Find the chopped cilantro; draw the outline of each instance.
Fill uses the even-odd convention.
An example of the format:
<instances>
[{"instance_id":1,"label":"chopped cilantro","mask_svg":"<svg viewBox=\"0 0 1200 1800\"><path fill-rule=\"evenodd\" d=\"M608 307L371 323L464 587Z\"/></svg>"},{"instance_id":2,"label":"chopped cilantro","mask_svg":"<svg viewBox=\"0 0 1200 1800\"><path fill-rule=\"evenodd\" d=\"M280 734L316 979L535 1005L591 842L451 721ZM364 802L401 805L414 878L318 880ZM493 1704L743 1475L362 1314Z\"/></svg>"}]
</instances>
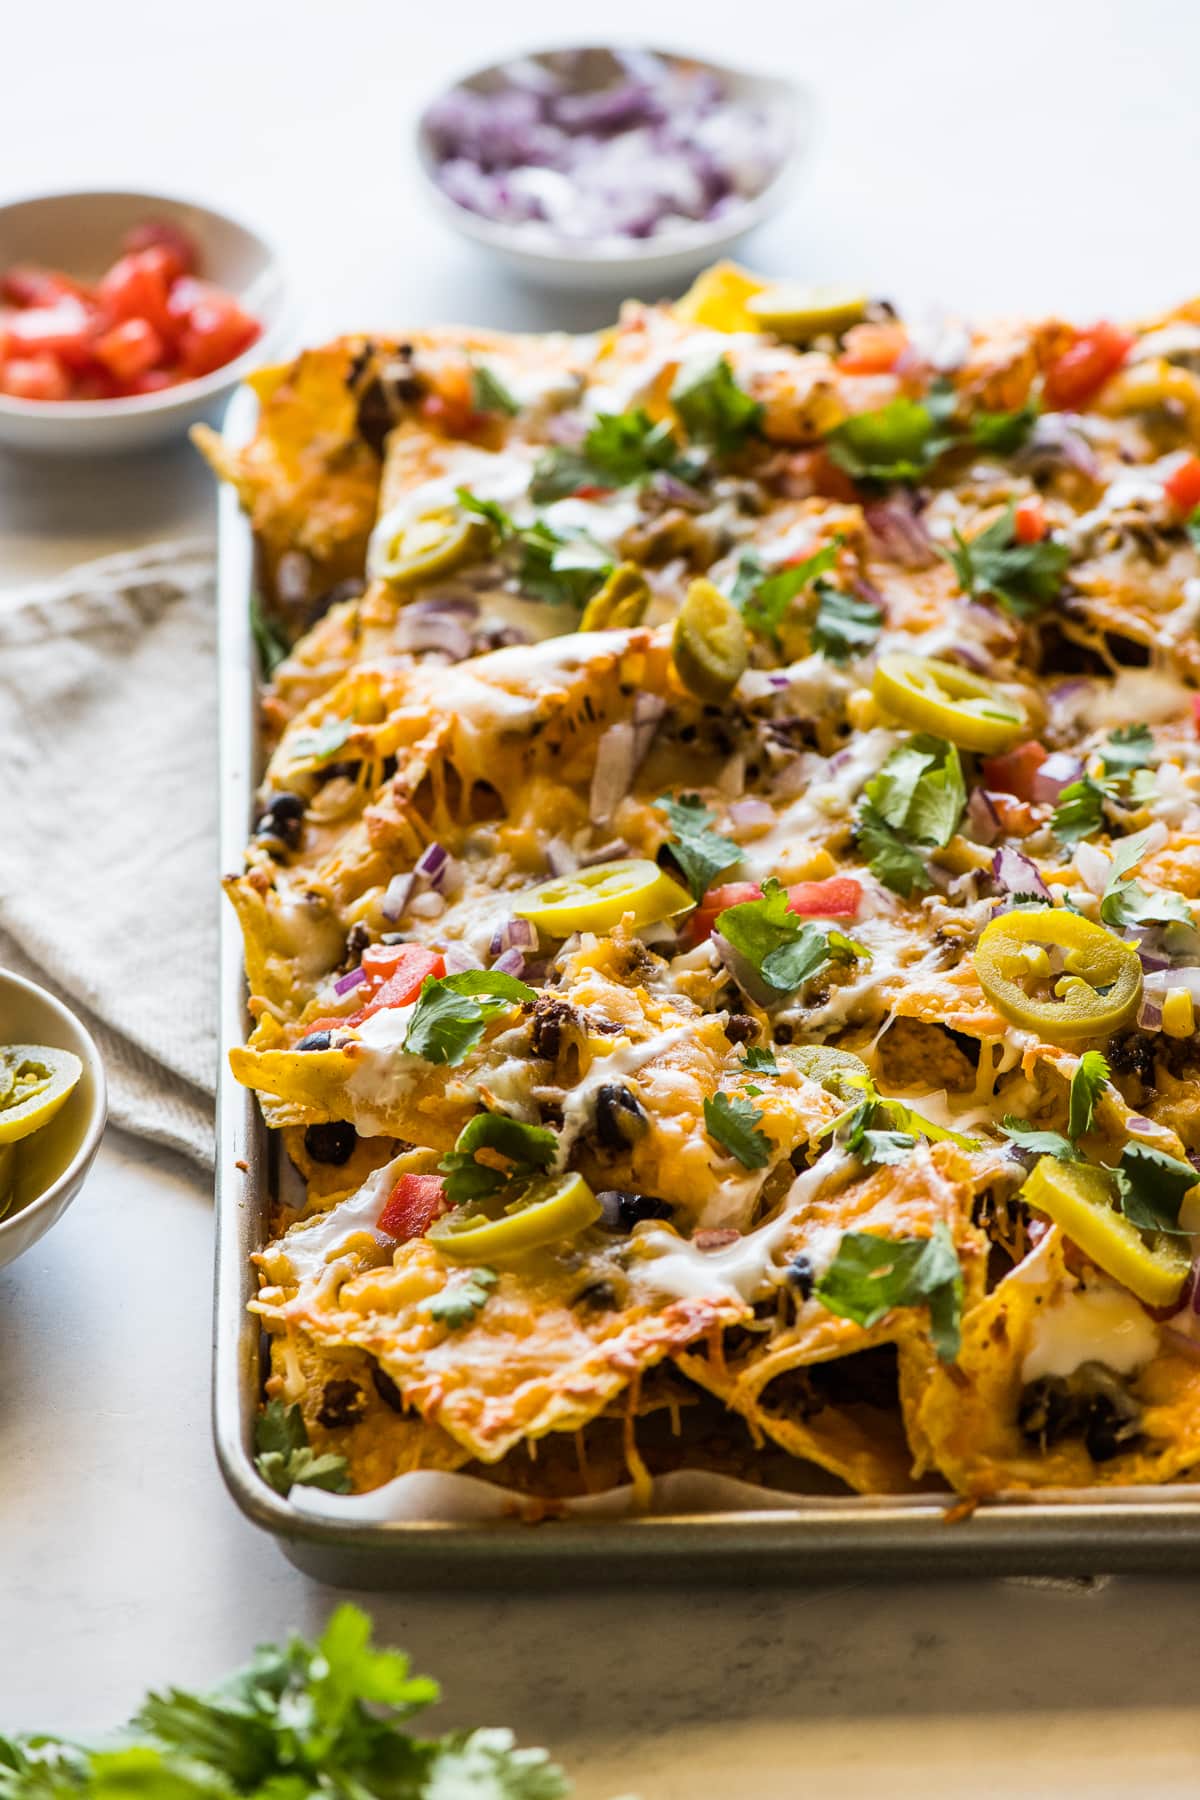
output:
<instances>
[{"instance_id":1,"label":"chopped cilantro","mask_svg":"<svg viewBox=\"0 0 1200 1800\"><path fill-rule=\"evenodd\" d=\"M690 439L711 445L721 454L728 454L740 448L749 436L757 432L763 408L738 386L727 358L723 355L699 368L686 365L679 371L669 397Z\"/></svg>"},{"instance_id":2,"label":"chopped cilantro","mask_svg":"<svg viewBox=\"0 0 1200 1800\"><path fill-rule=\"evenodd\" d=\"M613 570L612 555L582 532L560 533L539 518L530 526L518 526L509 513L496 502L478 499L465 488L458 488L455 495L464 510L489 521L501 545L518 547L520 554L516 577L521 590L550 604L571 604L582 607Z\"/></svg>"},{"instance_id":3,"label":"chopped cilantro","mask_svg":"<svg viewBox=\"0 0 1200 1800\"><path fill-rule=\"evenodd\" d=\"M476 411L482 413L496 413L514 417L521 411L519 404L494 371L485 365L476 365L472 372L472 404Z\"/></svg>"},{"instance_id":4,"label":"chopped cilantro","mask_svg":"<svg viewBox=\"0 0 1200 1800\"><path fill-rule=\"evenodd\" d=\"M666 813L673 834L667 845L672 856L683 873L693 897L699 900L722 872L731 869L741 861L743 852L738 844L709 829L715 817L695 795L663 795L654 803Z\"/></svg>"},{"instance_id":5,"label":"chopped cilantro","mask_svg":"<svg viewBox=\"0 0 1200 1800\"><path fill-rule=\"evenodd\" d=\"M423 1310L432 1318L447 1325L449 1329L456 1329L472 1322L488 1299L490 1290L499 1278L491 1268L478 1266L458 1277L451 1276L446 1285L439 1293L423 1303Z\"/></svg>"},{"instance_id":6,"label":"chopped cilantro","mask_svg":"<svg viewBox=\"0 0 1200 1800\"><path fill-rule=\"evenodd\" d=\"M978 1141L934 1124L901 1100L882 1096L869 1076L846 1076L846 1085L861 1090L864 1097L824 1127L818 1136L840 1134L846 1150L860 1157L865 1165L900 1162L915 1146L918 1138L951 1142L968 1151L978 1150Z\"/></svg>"},{"instance_id":7,"label":"chopped cilantro","mask_svg":"<svg viewBox=\"0 0 1200 1800\"><path fill-rule=\"evenodd\" d=\"M716 929L770 986L781 992L790 992L818 973L833 959L848 961L869 955L865 948L840 932L828 931L789 910L787 889L772 877L764 885L762 897L727 908L717 916Z\"/></svg>"},{"instance_id":8,"label":"chopped cilantro","mask_svg":"<svg viewBox=\"0 0 1200 1800\"><path fill-rule=\"evenodd\" d=\"M524 1180L549 1167L557 1154L558 1140L555 1133L543 1127L530 1125L501 1114L484 1112L471 1119L458 1136L453 1150L443 1155L437 1167L445 1177L445 1197L455 1206L496 1192L509 1181ZM506 1159L508 1166L504 1171L477 1160L476 1152L483 1147Z\"/></svg>"},{"instance_id":9,"label":"chopped cilantro","mask_svg":"<svg viewBox=\"0 0 1200 1800\"><path fill-rule=\"evenodd\" d=\"M1153 733L1147 724L1134 724L1129 726L1118 728L1110 734L1100 754L1105 774L1111 776L1126 776L1138 770L1152 767L1157 759Z\"/></svg>"},{"instance_id":10,"label":"chopped cilantro","mask_svg":"<svg viewBox=\"0 0 1200 1800\"><path fill-rule=\"evenodd\" d=\"M432 1063L457 1066L480 1041L488 1021L510 1010L514 1004L534 1000L534 990L516 978L498 971L469 970L440 978L426 977L407 1027L403 1049Z\"/></svg>"},{"instance_id":11,"label":"chopped cilantro","mask_svg":"<svg viewBox=\"0 0 1200 1800\"><path fill-rule=\"evenodd\" d=\"M1189 1235L1179 1224L1180 1209L1185 1195L1200 1179L1200 1173L1190 1164L1140 1143L1132 1142L1126 1144L1114 1173L1122 1212L1140 1229L1178 1235Z\"/></svg>"},{"instance_id":12,"label":"chopped cilantro","mask_svg":"<svg viewBox=\"0 0 1200 1800\"><path fill-rule=\"evenodd\" d=\"M995 412L984 410L978 411L971 417L969 429L971 440L976 446L1005 455L1011 454L1022 447L1036 422L1040 411L1037 399L1031 399L1021 409Z\"/></svg>"},{"instance_id":13,"label":"chopped cilantro","mask_svg":"<svg viewBox=\"0 0 1200 1800\"><path fill-rule=\"evenodd\" d=\"M272 1400L258 1415L255 1422L255 1463L261 1475L280 1494L286 1495L293 1485L311 1486L338 1493L350 1492L346 1458L332 1454L315 1455L309 1446L307 1429L299 1404L285 1405L281 1400Z\"/></svg>"},{"instance_id":14,"label":"chopped cilantro","mask_svg":"<svg viewBox=\"0 0 1200 1800\"><path fill-rule=\"evenodd\" d=\"M766 566L755 551L746 548L740 553L729 597L741 610L767 576Z\"/></svg>"},{"instance_id":15,"label":"chopped cilantro","mask_svg":"<svg viewBox=\"0 0 1200 1800\"><path fill-rule=\"evenodd\" d=\"M940 847L948 843L957 830L967 798L957 748L941 739L921 734L912 738L892 752L876 776L866 783L856 825L859 844L867 856L872 873L887 886L905 897L931 884L925 863L915 846Z\"/></svg>"},{"instance_id":16,"label":"chopped cilantro","mask_svg":"<svg viewBox=\"0 0 1200 1800\"><path fill-rule=\"evenodd\" d=\"M688 480L700 472L696 459L682 452L668 422L655 423L643 409L638 408L619 414L599 413L579 449L554 445L539 455L530 488L531 498L539 505L572 495L580 486L619 487L643 480L658 470L667 469Z\"/></svg>"},{"instance_id":17,"label":"chopped cilantro","mask_svg":"<svg viewBox=\"0 0 1200 1800\"><path fill-rule=\"evenodd\" d=\"M703 1107L705 1127L709 1135L747 1169L758 1169L767 1165L771 1150L770 1140L757 1128L764 1114L747 1100L719 1092L714 1096L705 1098Z\"/></svg>"},{"instance_id":18,"label":"chopped cilantro","mask_svg":"<svg viewBox=\"0 0 1200 1800\"><path fill-rule=\"evenodd\" d=\"M355 729L355 721L351 719L332 719L319 726L297 733L287 746L289 753L297 760L308 760L319 763L329 760L345 745Z\"/></svg>"},{"instance_id":19,"label":"chopped cilantro","mask_svg":"<svg viewBox=\"0 0 1200 1800\"><path fill-rule=\"evenodd\" d=\"M882 610L873 603L843 592L827 583L818 581L816 585L818 604L811 630L813 646L831 661L841 662L863 653L875 642L883 621Z\"/></svg>"},{"instance_id":20,"label":"chopped cilantro","mask_svg":"<svg viewBox=\"0 0 1200 1800\"><path fill-rule=\"evenodd\" d=\"M743 596L741 604L744 621L757 635L778 642L780 628L794 600L807 586L836 565L838 543L826 545L800 563L764 577ZM747 558L743 556L734 585L734 598L744 570L750 567ZM754 558L760 571L762 565Z\"/></svg>"},{"instance_id":21,"label":"chopped cilantro","mask_svg":"<svg viewBox=\"0 0 1200 1800\"><path fill-rule=\"evenodd\" d=\"M1016 618L1034 619L1055 602L1071 555L1069 547L1048 537L1031 544L1020 543L1016 535L1014 506L1010 503L1003 514L969 542L955 529L955 549L943 553L953 564L963 591L976 598L991 597Z\"/></svg>"},{"instance_id":22,"label":"chopped cilantro","mask_svg":"<svg viewBox=\"0 0 1200 1800\"><path fill-rule=\"evenodd\" d=\"M774 1046L769 1047L748 1047L741 1066L748 1071L772 1075L777 1075L781 1073L775 1058Z\"/></svg>"},{"instance_id":23,"label":"chopped cilantro","mask_svg":"<svg viewBox=\"0 0 1200 1800\"><path fill-rule=\"evenodd\" d=\"M825 441L830 458L854 479L881 482L914 482L920 480L954 440L941 395L935 393L922 402L899 396L880 410L854 415L835 427Z\"/></svg>"},{"instance_id":24,"label":"chopped cilantro","mask_svg":"<svg viewBox=\"0 0 1200 1800\"><path fill-rule=\"evenodd\" d=\"M262 673L268 678L290 653L291 646L281 629L265 610L258 592L252 590L249 603L249 617L252 636L258 653Z\"/></svg>"},{"instance_id":25,"label":"chopped cilantro","mask_svg":"<svg viewBox=\"0 0 1200 1800\"><path fill-rule=\"evenodd\" d=\"M959 1350L963 1279L952 1236L944 1222L938 1220L931 1237L891 1239L869 1233L845 1232L834 1260L812 1289L815 1297L827 1310L869 1329L895 1308L928 1304L932 1342L941 1361L953 1361Z\"/></svg>"},{"instance_id":26,"label":"chopped cilantro","mask_svg":"<svg viewBox=\"0 0 1200 1800\"><path fill-rule=\"evenodd\" d=\"M1070 1082L1068 1134L1073 1142L1092 1129L1096 1103L1110 1075L1110 1068L1107 1060L1101 1052L1089 1049L1081 1055Z\"/></svg>"},{"instance_id":27,"label":"chopped cilantro","mask_svg":"<svg viewBox=\"0 0 1200 1800\"><path fill-rule=\"evenodd\" d=\"M1112 796L1107 785L1086 774L1078 780L1063 788L1051 817L1051 828L1060 841L1070 847L1095 834L1104 824L1104 802Z\"/></svg>"},{"instance_id":28,"label":"chopped cilantro","mask_svg":"<svg viewBox=\"0 0 1200 1800\"><path fill-rule=\"evenodd\" d=\"M1057 1131L1036 1127L1029 1122L1007 1113L1002 1120L1002 1130L1018 1150L1037 1156L1048 1155L1062 1161L1080 1161L1080 1156L1070 1139Z\"/></svg>"},{"instance_id":29,"label":"chopped cilantro","mask_svg":"<svg viewBox=\"0 0 1200 1800\"><path fill-rule=\"evenodd\" d=\"M1191 911L1181 894L1149 888L1126 877L1144 853L1151 833L1148 829L1122 840L1114 847L1109 876L1101 902L1100 915L1104 924L1118 928L1153 923L1179 922L1190 926L1194 922Z\"/></svg>"}]
</instances>

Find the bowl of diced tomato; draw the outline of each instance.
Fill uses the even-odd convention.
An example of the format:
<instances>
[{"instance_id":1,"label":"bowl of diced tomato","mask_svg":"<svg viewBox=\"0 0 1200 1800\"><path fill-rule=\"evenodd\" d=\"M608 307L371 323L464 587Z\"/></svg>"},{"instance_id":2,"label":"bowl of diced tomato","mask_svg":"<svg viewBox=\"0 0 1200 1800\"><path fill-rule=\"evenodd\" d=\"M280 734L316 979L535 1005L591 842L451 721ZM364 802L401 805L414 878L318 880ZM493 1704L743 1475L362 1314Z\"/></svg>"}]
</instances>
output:
<instances>
[{"instance_id":1,"label":"bowl of diced tomato","mask_svg":"<svg viewBox=\"0 0 1200 1800\"><path fill-rule=\"evenodd\" d=\"M274 254L258 234L219 211L150 193L96 191L56 194L0 206L0 444L24 450L77 453L135 448L181 435L197 420L214 412L250 366L262 360L282 323L282 283Z\"/></svg>"}]
</instances>

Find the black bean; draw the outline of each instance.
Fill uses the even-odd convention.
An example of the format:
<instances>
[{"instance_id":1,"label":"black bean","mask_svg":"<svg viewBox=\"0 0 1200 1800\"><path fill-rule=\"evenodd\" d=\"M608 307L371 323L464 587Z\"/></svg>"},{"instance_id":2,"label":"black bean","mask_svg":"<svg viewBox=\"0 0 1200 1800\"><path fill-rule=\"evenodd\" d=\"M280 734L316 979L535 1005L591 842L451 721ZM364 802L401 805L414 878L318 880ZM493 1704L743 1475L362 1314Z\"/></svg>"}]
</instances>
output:
<instances>
[{"instance_id":1,"label":"black bean","mask_svg":"<svg viewBox=\"0 0 1200 1800\"><path fill-rule=\"evenodd\" d=\"M620 1303L616 1287L610 1280L600 1280L593 1283L577 1296L572 1304L597 1311L609 1311L615 1309Z\"/></svg>"},{"instance_id":2,"label":"black bean","mask_svg":"<svg viewBox=\"0 0 1200 1800\"><path fill-rule=\"evenodd\" d=\"M726 1036L731 1043L751 1043L757 1038L759 1030L757 1022L749 1015L734 1013L729 1018L725 1027Z\"/></svg>"},{"instance_id":3,"label":"black bean","mask_svg":"<svg viewBox=\"0 0 1200 1800\"><path fill-rule=\"evenodd\" d=\"M324 1384L318 1418L320 1423L330 1429L352 1426L360 1421L365 1409L365 1397L357 1383L349 1379L334 1379Z\"/></svg>"},{"instance_id":4,"label":"black bean","mask_svg":"<svg viewBox=\"0 0 1200 1800\"><path fill-rule=\"evenodd\" d=\"M399 1414L407 1411L399 1387L385 1371L376 1365L373 1370L373 1381L379 1397L390 1408Z\"/></svg>"},{"instance_id":5,"label":"black bean","mask_svg":"<svg viewBox=\"0 0 1200 1800\"><path fill-rule=\"evenodd\" d=\"M357 1141L357 1134L353 1125L342 1120L311 1125L304 1132L304 1149L313 1162L337 1166L344 1165L353 1154Z\"/></svg>"},{"instance_id":6,"label":"black bean","mask_svg":"<svg viewBox=\"0 0 1200 1800\"><path fill-rule=\"evenodd\" d=\"M628 1232L641 1220L666 1219L671 1217L674 1209L670 1204L656 1197L625 1190L607 1190L598 1194L597 1199L602 1209L602 1224L610 1230Z\"/></svg>"},{"instance_id":7,"label":"black bean","mask_svg":"<svg viewBox=\"0 0 1200 1800\"><path fill-rule=\"evenodd\" d=\"M786 1276L789 1285L796 1289L803 1301L807 1301L812 1293L815 1272L810 1258L805 1253L800 1253L787 1265Z\"/></svg>"},{"instance_id":8,"label":"black bean","mask_svg":"<svg viewBox=\"0 0 1200 1800\"><path fill-rule=\"evenodd\" d=\"M331 1047L331 1032L326 1030L309 1033L295 1045L295 1050L300 1051L322 1051Z\"/></svg>"},{"instance_id":9,"label":"black bean","mask_svg":"<svg viewBox=\"0 0 1200 1800\"><path fill-rule=\"evenodd\" d=\"M272 796L256 828L259 834L274 834L289 848L295 848L299 842L307 802L299 795L285 791Z\"/></svg>"},{"instance_id":10,"label":"black bean","mask_svg":"<svg viewBox=\"0 0 1200 1800\"><path fill-rule=\"evenodd\" d=\"M619 1083L606 1083L597 1090L595 1112L595 1137L600 1146L610 1151L618 1152L628 1147L644 1134L648 1126L648 1118L644 1108L629 1088Z\"/></svg>"},{"instance_id":11,"label":"black bean","mask_svg":"<svg viewBox=\"0 0 1200 1800\"><path fill-rule=\"evenodd\" d=\"M1080 1410L1077 1397L1071 1393L1066 1381L1059 1377L1043 1377L1027 1385L1022 1391L1018 1405L1017 1422L1021 1434L1044 1452L1080 1427Z\"/></svg>"}]
</instances>

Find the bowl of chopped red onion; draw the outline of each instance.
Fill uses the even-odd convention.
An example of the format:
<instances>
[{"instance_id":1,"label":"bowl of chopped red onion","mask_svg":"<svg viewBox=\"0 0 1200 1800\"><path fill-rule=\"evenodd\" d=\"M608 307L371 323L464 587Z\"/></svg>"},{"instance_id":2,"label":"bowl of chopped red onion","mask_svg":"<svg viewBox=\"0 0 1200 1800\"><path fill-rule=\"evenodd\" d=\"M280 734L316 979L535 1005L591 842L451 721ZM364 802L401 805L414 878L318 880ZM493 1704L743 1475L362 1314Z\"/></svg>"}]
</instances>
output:
<instances>
[{"instance_id":1,"label":"bowl of chopped red onion","mask_svg":"<svg viewBox=\"0 0 1200 1800\"><path fill-rule=\"evenodd\" d=\"M785 79L751 74L697 58L642 48L573 48L545 51L490 65L464 78L431 102L418 124L418 157L438 209L457 231L501 255L516 271L556 288L638 287L644 296L686 280L767 217L781 202L808 139L813 107L808 91Z\"/></svg>"}]
</instances>

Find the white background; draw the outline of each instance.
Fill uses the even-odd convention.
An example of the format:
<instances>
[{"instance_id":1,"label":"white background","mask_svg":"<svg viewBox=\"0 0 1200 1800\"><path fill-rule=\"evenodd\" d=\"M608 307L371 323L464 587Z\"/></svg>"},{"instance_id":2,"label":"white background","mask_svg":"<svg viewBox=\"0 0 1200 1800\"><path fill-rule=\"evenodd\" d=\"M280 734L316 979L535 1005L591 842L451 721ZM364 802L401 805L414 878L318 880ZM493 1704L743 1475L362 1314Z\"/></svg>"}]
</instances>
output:
<instances>
[{"instance_id":1,"label":"white background","mask_svg":"<svg viewBox=\"0 0 1200 1800\"><path fill-rule=\"evenodd\" d=\"M607 0L597 26L572 9L536 3L209 0L206 6L8 2L0 35L0 200L63 186L152 186L224 205L266 229L285 256L304 334L452 319L513 326L597 322L604 309L544 299L495 272L426 213L414 181L409 141L417 103L463 65L574 35L647 37L792 74L816 88L822 116L814 157L788 211L751 245L746 258L769 271L858 280L905 303L1137 314L1200 288L1196 245L1200 12L1183 0L821 5L772 0L735 8ZM1111 1583L1088 1592L1005 1583L731 1590L380 1597L380 1629L445 1682L447 1722L504 1722L553 1747L576 1771L581 1800L637 1789L643 1800L955 1795L1193 1795L1200 1763L1196 1644L1200 1583L1184 1578ZM88 1728L116 1722L149 1684L210 1679L264 1637L319 1626L334 1597L297 1574L231 1507L214 1469L206 1423L211 1203L205 1184L171 1161L113 1135L83 1198L48 1240L0 1279L0 1728ZM95 554L210 524L210 485L192 452L83 467L0 459L0 588Z\"/></svg>"}]
</instances>

